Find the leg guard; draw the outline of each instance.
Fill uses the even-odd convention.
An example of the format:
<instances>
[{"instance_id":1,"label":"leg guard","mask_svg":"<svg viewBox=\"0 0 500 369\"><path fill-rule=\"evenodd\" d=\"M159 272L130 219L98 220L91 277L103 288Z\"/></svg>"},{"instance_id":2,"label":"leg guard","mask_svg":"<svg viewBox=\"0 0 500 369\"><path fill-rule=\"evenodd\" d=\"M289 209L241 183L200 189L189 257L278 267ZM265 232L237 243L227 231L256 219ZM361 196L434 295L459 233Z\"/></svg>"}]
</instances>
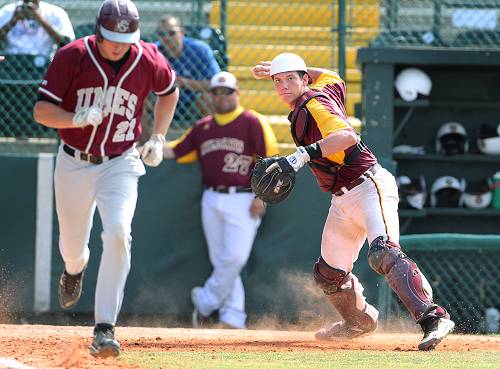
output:
<instances>
[{"instance_id":1,"label":"leg guard","mask_svg":"<svg viewBox=\"0 0 500 369\"><path fill-rule=\"evenodd\" d=\"M430 316L428 314L446 314L445 310L433 303L432 290L430 285L415 263L402 252L399 245L393 242L384 240L382 236L375 238L370 245L368 253L368 262L371 268L380 274L385 276L390 286L398 296L415 320L419 323Z\"/></svg>"},{"instance_id":2,"label":"leg guard","mask_svg":"<svg viewBox=\"0 0 500 369\"><path fill-rule=\"evenodd\" d=\"M375 330L377 326L378 311L372 306L365 302L365 298L362 293L363 288L354 275L331 267L320 257L314 266L314 277L316 282L323 290L327 296L329 301L336 309L348 326L358 328L365 332L370 332Z\"/></svg>"}]
</instances>

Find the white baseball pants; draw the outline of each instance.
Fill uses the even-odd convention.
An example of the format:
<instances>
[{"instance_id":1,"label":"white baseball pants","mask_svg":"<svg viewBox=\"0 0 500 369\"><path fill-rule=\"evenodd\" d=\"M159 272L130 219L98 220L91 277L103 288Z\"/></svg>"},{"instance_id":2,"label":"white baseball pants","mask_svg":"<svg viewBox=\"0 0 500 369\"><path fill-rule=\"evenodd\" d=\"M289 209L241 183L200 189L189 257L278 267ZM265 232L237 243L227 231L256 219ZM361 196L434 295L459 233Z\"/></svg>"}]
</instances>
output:
<instances>
[{"instance_id":1,"label":"white baseball pants","mask_svg":"<svg viewBox=\"0 0 500 369\"><path fill-rule=\"evenodd\" d=\"M138 178L146 172L144 166L135 147L128 150L120 156L98 165L86 162L66 154L60 146L57 157L54 180L55 184L55 195L60 234L59 247L67 273L77 274L83 270L88 262L90 253L88 245L96 205L103 225L101 236L103 244L95 294L95 323L106 323L114 325L121 307L126 279L130 269L131 249L131 225L137 201Z\"/></svg>"},{"instance_id":2,"label":"white baseball pants","mask_svg":"<svg viewBox=\"0 0 500 369\"><path fill-rule=\"evenodd\" d=\"M397 211L399 201L398 190L394 176L382 166L375 175L341 196L332 195L332 201L323 231L321 247L321 255L328 265L347 272L352 272L354 262L358 259L359 253L366 239L371 243L376 237L381 236L399 244L399 220ZM356 292L356 305L359 310L363 310L364 306L368 305L371 314L376 321L378 314L377 310L365 302L362 285L358 282Z\"/></svg>"},{"instance_id":3,"label":"white baseball pants","mask_svg":"<svg viewBox=\"0 0 500 369\"><path fill-rule=\"evenodd\" d=\"M261 221L260 217L252 217L249 210L254 197L253 193L236 193L224 194L209 190L205 190L202 197L202 224L208 247L209 257L214 270L201 290L196 294L195 299L196 306L202 315L209 316L214 310L219 310L220 321L233 327L240 328L246 328L245 293L240 274L249 257L256 234Z\"/></svg>"}]
</instances>

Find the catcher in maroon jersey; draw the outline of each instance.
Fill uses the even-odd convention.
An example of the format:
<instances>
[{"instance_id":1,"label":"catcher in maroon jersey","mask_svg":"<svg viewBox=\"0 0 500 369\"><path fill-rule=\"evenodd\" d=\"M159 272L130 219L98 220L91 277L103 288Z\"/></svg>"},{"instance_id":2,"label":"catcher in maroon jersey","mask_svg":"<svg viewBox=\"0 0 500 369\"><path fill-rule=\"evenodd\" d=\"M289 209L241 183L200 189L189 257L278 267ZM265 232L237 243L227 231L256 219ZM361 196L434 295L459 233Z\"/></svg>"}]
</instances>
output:
<instances>
[{"instance_id":1,"label":"catcher in maroon jersey","mask_svg":"<svg viewBox=\"0 0 500 369\"><path fill-rule=\"evenodd\" d=\"M369 245L368 262L372 269L387 279L389 285L399 297L414 319L421 327L424 335L418 346L420 350L433 350L453 329L455 324L446 310L434 302L432 288L416 264L401 249L399 244L398 191L394 176L377 162L377 158L361 140L348 122L345 106L346 87L344 82L337 73L324 69L307 67L301 56L291 53L281 53L270 62L264 60L252 68L254 78L272 80L276 94L292 109L289 115L292 136L297 147L296 152L273 162L263 173L271 175L296 172L307 163L315 176L319 186L323 191L331 193L331 204L322 234L321 254L313 269L314 280L323 291L332 305L341 314L342 320L316 332L316 338L322 340L354 338L375 332L378 325L378 310L365 300L363 287L353 272L353 266L366 239Z\"/></svg>"},{"instance_id":2,"label":"catcher in maroon jersey","mask_svg":"<svg viewBox=\"0 0 500 369\"><path fill-rule=\"evenodd\" d=\"M256 158L278 154L276 139L272 129L263 116L253 111L244 109L239 103L239 90L235 76L227 72L220 72L211 78L210 89L216 113L200 120L177 141L173 149L166 143L164 154L165 158L176 158L180 162L187 162L198 159L205 189L202 198L202 223L213 271L203 287L194 287L191 294L193 306L193 326L196 327L215 311L219 312L219 321L225 326L236 328L246 328L245 298L244 289L240 274L249 257L255 236L266 207L261 200L255 197L250 188L250 178Z\"/></svg>"},{"instance_id":3,"label":"catcher in maroon jersey","mask_svg":"<svg viewBox=\"0 0 500 369\"><path fill-rule=\"evenodd\" d=\"M136 6L129 0L107 0L101 6L97 18L95 35L76 40L58 51L49 67L39 89L39 99L34 108L34 117L40 124L58 129L61 140L55 171L55 194L60 233L59 247L65 266L59 282L59 302L64 309L72 308L79 300L82 289L82 280L89 258L88 244L94 211L98 208L103 227L102 235L103 249L95 293L95 327L91 353L98 357L117 356L120 352L120 346L114 335L114 327L122 303L126 279L130 268L131 224L136 205L138 178L146 172L135 146L141 132L141 118L144 100L152 90L158 95L155 111L154 132L142 151L142 161L149 166L157 166L162 160L163 143L178 100L178 91L175 85L175 74L166 60L158 51L155 45L140 41L139 16Z\"/></svg>"}]
</instances>

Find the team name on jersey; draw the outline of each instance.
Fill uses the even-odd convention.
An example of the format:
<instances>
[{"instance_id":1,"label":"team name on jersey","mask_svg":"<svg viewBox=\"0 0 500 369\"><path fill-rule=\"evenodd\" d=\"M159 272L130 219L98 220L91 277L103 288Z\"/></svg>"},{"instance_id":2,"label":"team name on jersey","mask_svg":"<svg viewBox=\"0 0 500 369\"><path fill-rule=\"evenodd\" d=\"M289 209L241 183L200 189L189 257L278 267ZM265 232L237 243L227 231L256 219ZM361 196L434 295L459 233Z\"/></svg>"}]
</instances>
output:
<instances>
[{"instance_id":1,"label":"team name on jersey","mask_svg":"<svg viewBox=\"0 0 500 369\"><path fill-rule=\"evenodd\" d=\"M245 144L243 140L234 138L223 137L225 138L216 138L207 140L201 145L200 152L201 156L202 156L214 151L230 151L235 152L239 154L243 153Z\"/></svg>"},{"instance_id":2,"label":"team name on jersey","mask_svg":"<svg viewBox=\"0 0 500 369\"><path fill-rule=\"evenodd\" d=\"M129 120L131 120L135 117L135 113L138 97L131 92L122 88L116 88L115 86L111 86L104 92L102 87L93 87L78 89L77 92L77 101L75 111L87 108L92 105L98 105L103 109L104 117L106 117L112 112L116 115L125 117Z\"/></svg>"}]
</instances>

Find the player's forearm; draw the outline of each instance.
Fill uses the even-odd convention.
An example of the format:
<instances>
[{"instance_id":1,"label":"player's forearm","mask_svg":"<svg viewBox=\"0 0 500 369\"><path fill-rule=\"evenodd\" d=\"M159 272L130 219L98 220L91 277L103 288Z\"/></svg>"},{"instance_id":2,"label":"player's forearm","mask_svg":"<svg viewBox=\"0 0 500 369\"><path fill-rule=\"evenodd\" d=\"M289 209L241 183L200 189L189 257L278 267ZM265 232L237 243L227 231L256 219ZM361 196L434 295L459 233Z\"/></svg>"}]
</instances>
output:
<instances>
[{"instance_id":1,"label":"player's forearm","mask_svg":"<svg viewBox=\"0 0 500 369\"><path fill-rule=\"evenodd\" d=\"M160 134L164 136L167 134L170 125L174 114L179 95L179 91L177 88L174 92L168 95L160 96L158 98L155 105L154 116L154 121L153 134Z\"/></svg>"},{"instance_id":2,"label":"player's forearm","mask_svg":"<svg viewBox=\"0 0 500 369\"><path fill-rule=\"evenodd\" d=\"M182 82L178 84L180 85L180 86L188 89L194 91L204 92L209 90L210 82L209 80L196 80L192 79L182 78Z\"/></svg>"},{"instance_id":3,"label":"player's forearm","mask_svg":"<svg viewBox=\"0 0 500 369\"><path fill-rule=\"evenodd\" d=\"M55 42L56 44L60 45L68 41L67 37L66 37L61 33L54 28L51 24L44 19L44 18L40 17L38 20L39 22L46 31Z\"/></svg>"},{"instance_id":4,"label":"player's forearm","mask_svg":"<svg viewBox=\"0 0 500 369\"><path fill-rule=\"evenodd\" d=\"M337 153L346 149L353 145L357 143L357 136L355 132L347 129L342 130L338 131L331 134L325 138L318 141L323 157Z\"/></svg>"},{"instance_id":5,"label":"player's forearm","mask_svg":"<svg viewBox=\"0 0 500 369\"><path fill-rule=\"evenodd\" d=\"M39 101L35 104L33 114L35 121L47 127L60 129L63 128L75 128L73 121L74 113L66 111L57 105L47 101Z\"/></svg>"}]
</instances>

